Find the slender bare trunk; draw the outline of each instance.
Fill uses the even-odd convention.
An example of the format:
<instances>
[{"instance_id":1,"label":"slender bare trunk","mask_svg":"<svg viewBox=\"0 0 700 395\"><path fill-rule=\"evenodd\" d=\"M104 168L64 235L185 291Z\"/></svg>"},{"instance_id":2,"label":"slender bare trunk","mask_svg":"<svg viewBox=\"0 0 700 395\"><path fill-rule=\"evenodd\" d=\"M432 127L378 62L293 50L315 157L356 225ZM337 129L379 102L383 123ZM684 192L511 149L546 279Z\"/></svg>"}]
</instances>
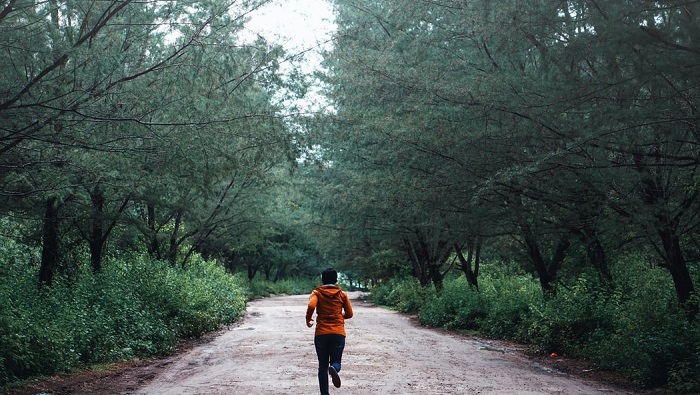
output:
<instances>
[{"instance_id":1,"label":"slender bare trunk","mask_svg":"<svg viewBox=\"0 0 700 395\"><path fill-rule=\"evenodd\" d=\"M39 279L40 283L51 287L54 273L58 263L59 249L58 226L59 226L58 211L55 197L50 197L46 202L43 228L42 243L42 252Z\"/></svg>"}]
</instances>

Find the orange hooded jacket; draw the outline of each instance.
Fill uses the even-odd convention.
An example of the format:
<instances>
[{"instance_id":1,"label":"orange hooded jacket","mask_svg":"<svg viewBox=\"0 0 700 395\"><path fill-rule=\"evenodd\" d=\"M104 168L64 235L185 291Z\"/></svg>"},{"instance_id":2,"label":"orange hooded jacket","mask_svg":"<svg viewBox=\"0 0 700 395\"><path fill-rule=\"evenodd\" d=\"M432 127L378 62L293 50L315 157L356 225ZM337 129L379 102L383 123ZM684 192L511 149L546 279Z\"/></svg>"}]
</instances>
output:
<instances>
[{"instance_id":1,"label":"orange hooded jacket","mask_svg":"<svg viewBox=\"0 0 700 395\"><path fill-rule=\"evenodd\" d=\"M353 312L352 307L347 293L343 292L339 286L333 285L326 285L318 287L312 291L307 308L306 317L306 322L311 321L315 309L317 313L316 322L315 336L331 334L337 334L345 336L344 320L353 317Z\"/></svg>"}]
</instances>

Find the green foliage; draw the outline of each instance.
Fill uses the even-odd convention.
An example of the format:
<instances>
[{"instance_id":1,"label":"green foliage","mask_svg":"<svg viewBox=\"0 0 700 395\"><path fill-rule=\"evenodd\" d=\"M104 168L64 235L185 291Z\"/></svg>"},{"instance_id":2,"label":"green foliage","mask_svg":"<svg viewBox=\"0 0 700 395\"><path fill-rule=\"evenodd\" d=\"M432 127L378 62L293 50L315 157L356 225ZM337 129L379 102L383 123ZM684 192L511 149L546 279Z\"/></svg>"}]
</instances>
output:
<instances>
[{"instance_id":1,"label":"green foliage","mask_svg":"<svg viewBox=\"0 0 700 395\"><path fill-rule=\"evenodd\" d=\"M102 273L80 272L76 280L60 279L50 288L37 288L36 269L17 263L12 263L3 256L4 263L0 271L0 384L40 374L49 374L91 364L167 353L172 349L179 337L200 335L236 320L245 309L245 283L228 273L216 263L198 259L186 269L174 268L164 263L137 256L112 259Z\"/></svg>"},{"instance_id":2,"label":"green foliage","mask_svg":"<svg viewBox=\"0 0 700 395\"><path fill-rule=\"evenodd\" d=\"M430 299L434 292L431 287L421 287L416 279L412 278L391 279L374 288L372 291L370 298L375 304L394 308L401 312L413 314L418 312L425 302L426 298Z\"/></svg>"},{"instance_id":3,"label":"green foliage","mask_svg":"<svg viewBox=\"0 0 700 395\"><path fill-rule=\"evenodd\" d=\"M372 299L376 303L395 307L401 311L417 313L421 324L453 330L476 331L482 335L494 338L513 340L532 345L534 349L547 354L551 352L587 360L599 368L621 372L642 387L666 387L676 391L689 392L700 390L700 380L697 375L700 364L700 321L688 321L688 316L675 297L673 285L663 269L645 267L640 261L628 261L615 266L615 284L603 283L596 274L583 272L569 282L561 284L556 297L545 300L537 280L526 274L500 268L493 264L482 265L479 292L469 286L463 277L446 279L443 290L437 294L431 287L423 290L415 280L390 280L372 290Z\"/></svg>"},{"instance_id":4,"label":"green foliage","mask_svg":"<svg viewBox=\"0 0 700 395\"><path fill-rule=\"evenodd\" d=\"M160 317L169 327L173 329L178 337L195 337L218 328L221 324L227 324L237 320L245 309L246 293L246 284L240 277L231 275L221 266L214 261L205 261L196 255L185 269L175 268L161 262L152 263L147 260L140 266L128 266L133 272L126 274L138 280L138 297L149 303L149 310L160 312Z\"/></svg>"},{"instance_id":5,"label":"green foliage","mask_svg":"<svg viewBox=\"0 0 700 395\"><path fill-rule=\"evenodd\" d=\"M490 272L486 269L480 279L481 287L488 310L486 317L482 321L480 330L489 336L499 338L510 338L521 341L526 340L522 333L522 328L527 325L528 318L532 316L533 310L542 305L542 291L537 281L527 274L515 273L508 271L498 271L493 274L493 268Z\"/></svg>"},{"instance_id":6,"label":"green foliage","mask_svg":"<svg viewBox=\"0 0 700 395\"><path fill-rule=\"evenodd\" d=\"M338 26L335 49L326 55L329 95L335 108L327 126L316 130L318 151L325 166L318 176L321 193L313 197L325 201L328 227L341 229L343 238L331 233L332 240L348 244L341 251L360 251L365 257L382 248L406 248L406 231L416 229L430 236L435 245L462 243L475 235L507 235L521 254L527 237L527 251L545 286L556 273L562 262L577 260L596 266L604 277L620 246L655 251L671 271L679 300L685 302L695 289L689 273L698 226L697 161L685 161L698 156L698 144L684 136L694 133L695 125L686 122L689 103L698 102L698 75L688 74L700 36L695 17L700 7L647 1L598 4L593 8L588 1L548 2L515 2L471 1L452 8L445 2L338 0L336 4ZM500 251L510 260L518 251Z\"/></svg>"},{"instance_id":7,"label":"green foliage","mask_svg":"<svg viewBox=\"0 0 700 395\"><path fill-rule=\"evenodd\" d=\"M481 320L486 316L488 309L485 303L485 297L474 289L470 288L464 279L460 279L447 281L444 288L441 293L431 295L421 307L418 316L421 324L434 327L439 327L447 329L462 330L470 330L479 329Z\"/></svg>"},{"instance_id":8,"label":"green foliage","mask_svg":"<svg viewBox=\"0 0 700 395\"><path fill-rule=\"evenodd\" d=\"M577 304L568 308L578 311L578 316L591 327L598 326L574 344L580 351L581 356L589 358L601 367L622 371L642 386L668 386L679 391L683 385L700 389L700 380L696 374L689 374L687 367L700 363L698 328L700 324L697 320L689 321L688 316L677 300L671 281L663 268L648 268L638 261L625 263L616 268L619 281L612 290L596 288L593 282L574 290L578 293L571 300L578 300ZM565 311L566 300L557 300L559 311ZM573 313L569 311L567 315L572 318ZM683 377L683 384L679 379Z\"/></svg>"},{"instance_id":9,"label":"green foliage","mask_svg":"<svg viewBox=\"0 0 700 395\"><path fill-rule=\"evenodd\" d=\"M673 364L668 371L668 386L679 392L686 393L700 390L700 377L697 372L700 372L700 324L697 320L684 328L685 332L682 336L682 342L677 346L681 347L682 354L676 357ZM695 301L700 304L700 299ZM696 299L699 299L696 295Z\"/></svg>"},{"instance_id":10,"label":"green foliage","mask_svg":"<svg viewBox=\"0 0 700 395\"><path fill-rule=\"evenodd\" d=\"M541 292L538 286L530 276L516 275L507 270L495 270L491 267L491 272L484 272L480 280L481 285L480 292L469 286L463 276L446 281L444 290L428 298L420 308L418 316L421 324L455 330L477 330L483 334L495 338L510 338L516 340L527 340L521 329L532 313L532 309L541 304Z\"/></svg>"},{"instance_id":11,"label":"green foliage","mask_svg":"<svg viewBox=\"0 0 700 395\"><path fill-rule=\"evenodd\" d=\"M286 123L274 115L280 110L273 96L282 83L277 74L280 59L287 58L281 47L260 39L251 44L238 33L244 28L244 17L268 1L232 2L173 0L165 6L118 0L51 2L0 6L0 47L5 55L0 60L0 140L4 141L0 181L0 215L20 215L35 229L31 237L38 241L47 208L52 208L51 234L55 234L54 249L43 262L46 283L54 272L63 270L63 260L83 247L82 240L92 243L94 266L100 267L99 253L117 254L115 244L126 250L149 248L152 254L181 264L183 245L200 247L208 240L208 256L214 256L239 235L269 220L265 214L269 185L277 184L279 168L284 168L296 156ZM96 124L83 119L101 120Z\"/></svg>"},{"instance_id":12,"label":"green foliage","mask_svg":"<svg viewBox=\"0 0 700 395\"><path fill-rule=\"evenodd\" d=\"M317 280L313 280L294 278L289 278L276 281L276 282L258 279L257 278L247 283L249 293L248 295L250 299L272 296L273 295L295 295L310 294L313 289L319 285Z\"/></svg>"},{"instance_id":13,"label":"green foliage","mask_svg":"<svg viewBox=\"0 0 700 395\"><path fill-rule=\"evenodd\" d=\"M36 286L36 280L28 271L18 264L3 265L2 281L0 288L0 354L2 358L0 369L0 384L17 377L25 377L37 372L49 373L54 371L54 366L70 366L77 362L78 356L71 347L72 335L70 328L63 328L60 324L53 320L52 316L60 314L60 310L56 311L55 297L43 298ZM46 301L40 307L38 302L42 299Z\"/></svg>"}]
</instances>

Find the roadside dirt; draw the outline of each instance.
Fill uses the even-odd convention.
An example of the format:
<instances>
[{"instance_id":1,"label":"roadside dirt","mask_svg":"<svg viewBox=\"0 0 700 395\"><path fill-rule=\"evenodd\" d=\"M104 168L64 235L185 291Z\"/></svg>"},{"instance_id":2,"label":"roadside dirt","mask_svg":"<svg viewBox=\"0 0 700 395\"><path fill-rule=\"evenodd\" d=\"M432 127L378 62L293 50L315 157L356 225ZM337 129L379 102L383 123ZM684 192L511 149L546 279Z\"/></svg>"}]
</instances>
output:
<instances>
[{"instance_id":1,"label":"roadside dirt","mask_svg":"<svg viewBox=\"0 0 700 395\"><path fill-rule=\"evenodd\" d=\"M351 395L384 394L509 394L631 394L636 392L613 376L589 369L577 362L561 358L528 359L523 346L453 334L421 327L410 317L377 307L358 299L359 294L351 294L356 317L346 322L347 338L341 374L342 388L331 388L331 393ZM225 330L185 344L175 355L163 359L125 363L103 372L90 372L49 378L9 391L9 395L51 394L58 395L120 394L124 395L239 394L253 395L266 394L286 395L317 394L316 358L313 346L313 330L305 327L304 318L307 296L287 296L269 298L250 302L244 320Z\"/></svg>"}]
</instances>

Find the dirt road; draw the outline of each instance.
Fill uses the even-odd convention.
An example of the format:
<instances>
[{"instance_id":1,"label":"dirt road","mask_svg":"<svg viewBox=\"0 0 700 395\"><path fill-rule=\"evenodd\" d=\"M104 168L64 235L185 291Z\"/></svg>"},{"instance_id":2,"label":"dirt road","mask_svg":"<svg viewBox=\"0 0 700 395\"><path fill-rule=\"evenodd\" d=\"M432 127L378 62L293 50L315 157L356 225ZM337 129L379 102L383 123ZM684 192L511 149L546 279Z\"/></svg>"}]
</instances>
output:
<instances>
[{"instance_id":1,"label":"dirt road","mask_svg":"<svg viewBox=\"0 0 700 395\"><path fill-rule=\"evenodd\" d=\"M418 327L408 317L354 299L355 318L346 321L347 340L341 375L343 382L340 389L331 387L331 393L351 395L386 394L577 394L624 394L628 392L553 371L526 358L519 352L503 343L473 339ZM140 395L223 394L239 394L254 395L265 394L286 395L317 394L316 361L313 345L313 330L305 327L304 318L307 296L291 296L265 299L249 303L247 314L240 324L209 342L171 359L151 382L127 393Z\"/></svg>"}]
</instances>

